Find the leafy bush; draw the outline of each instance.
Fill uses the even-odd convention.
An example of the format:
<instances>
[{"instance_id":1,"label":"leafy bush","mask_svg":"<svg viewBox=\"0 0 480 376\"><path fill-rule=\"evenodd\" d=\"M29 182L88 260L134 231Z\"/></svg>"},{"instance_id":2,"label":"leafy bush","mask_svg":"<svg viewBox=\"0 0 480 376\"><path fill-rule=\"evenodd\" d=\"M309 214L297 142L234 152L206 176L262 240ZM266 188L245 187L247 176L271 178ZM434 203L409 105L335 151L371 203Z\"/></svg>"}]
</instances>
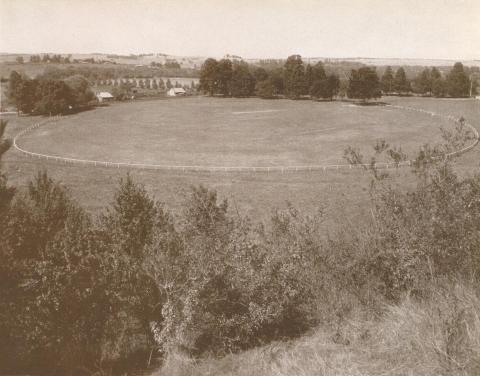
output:
<instances>
[{"instance_id":1,"label":"leafy bush","mask_svg":"<svg viewBox=\"0 0 480 376\"><path fill-rule=\"evenodd\" d=\"M1 268L2 282L0 292L4 303L0 309L2 342L1 362L4 371L29 371L64 374L79 367L91 373L95 370L118 366L119 361L128 359L134 355L148 352L151 340L148 315L155 313L154 307L157 301L156 287L141 272L141 248L148 237L145 232L148 221L154 219L155 211L141 189L133 184L130 179L120 185L113 208L108 210L98 225L68 197L68 192L60 185L52 181L45 173L41 173L29 186L26 195L17 195L7 212L1 229L0 250L3 262ZM139 225L143 230L138 233L138 227L125 226L126 223ZM141 362L145 365L145 354Z\"/></svg>"},{"instance_id":2,"label":"leafy bush","mask_svg":"<svg viewBox=\"0 0 480 376\"><path fill-rule=\"evenodd\" d=\"M162 312L162 322L155 325L156 340L167 350L175 349L198 355L205 352L221 353L238 350L277 338L290 337L300 334L312 323L311 310L313 298L312 275L317 247L309 236L310 229L302 226L298 213L292 209L284 213L275 213L271 233L252 225L248 219L241 218L234 220L227 215L227 201L217 202L216 193L201 187L192 189L192 194L186 206L181 226L169 226L168 230L158 235L150 251L148 270L166 296ZM303 244L298 241L300 232L306 232Z\"/></svg>"}]
</instances>

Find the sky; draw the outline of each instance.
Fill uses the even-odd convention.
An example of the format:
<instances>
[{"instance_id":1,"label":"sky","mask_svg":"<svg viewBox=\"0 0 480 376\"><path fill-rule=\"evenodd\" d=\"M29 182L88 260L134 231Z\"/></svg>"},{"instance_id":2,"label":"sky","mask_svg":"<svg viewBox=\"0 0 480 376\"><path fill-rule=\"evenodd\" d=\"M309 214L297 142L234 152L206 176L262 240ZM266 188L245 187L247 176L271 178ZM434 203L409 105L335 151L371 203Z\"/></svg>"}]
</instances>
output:
<instances>
[{"instance_id":1,"label":"sky","mask_svg":"<svg viewBox=\"0 0 480 376\"><path fill-rule=\"evenodd\" d=\"M480 59L480 0L221 0L0 0L0 52L19 53L116 53L120 54L141 53L165 53L174 55L223 57L227 53L249 58L282 58L292 54L299 54L306 57L360 57L458 59Z\"/></svg>"}]
</instances>

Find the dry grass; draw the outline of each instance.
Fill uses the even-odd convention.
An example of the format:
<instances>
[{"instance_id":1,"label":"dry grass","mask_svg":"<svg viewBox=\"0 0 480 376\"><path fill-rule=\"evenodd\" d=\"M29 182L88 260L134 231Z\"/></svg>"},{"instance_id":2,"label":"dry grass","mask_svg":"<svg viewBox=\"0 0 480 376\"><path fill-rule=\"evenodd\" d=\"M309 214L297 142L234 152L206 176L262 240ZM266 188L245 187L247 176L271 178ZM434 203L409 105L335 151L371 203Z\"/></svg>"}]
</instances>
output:
<instances>
[{"instance_id":1,"label":"dry grass","mask_svg":"<svg viewBox=\"0 0 480 376\"><path fill-rule=\"evenodd\" d=\"M244 376L260 375L265 376L320 376L376 376L385 375L392 376L415 375L429 376L448 375L480 375L480 297L474 290L461 285L452 288L442 289L437 287L430 298L423 302L417 302L407 296L401 304L384 307L385 311L379 320L368 319L363 315L357 315L345 321L342 327L342 335L320 328L314 333L289 343L275 343L238 354L233 354L220 359L206 359L195 361L183 355L174 354L169 357L162 368L153 376L211 376L215 375Z\"/></svg>"}]
</instances>

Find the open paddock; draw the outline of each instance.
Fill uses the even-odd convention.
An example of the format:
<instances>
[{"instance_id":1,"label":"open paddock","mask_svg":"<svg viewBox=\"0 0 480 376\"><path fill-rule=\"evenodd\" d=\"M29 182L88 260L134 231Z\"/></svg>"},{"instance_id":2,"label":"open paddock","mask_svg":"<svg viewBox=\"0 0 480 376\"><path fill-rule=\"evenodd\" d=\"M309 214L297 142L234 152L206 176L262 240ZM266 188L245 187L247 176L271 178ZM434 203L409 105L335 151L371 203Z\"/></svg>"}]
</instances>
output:
<instances>
[{"instance_id":1,"label":"open paddock","mask_svg":"<svg viewBox=\"0 0 480 376\"><path fill-rule=\"evenodd\" d=\"M439 126L451 127L453 122L412 111L407 111L386 107L354 107L344 103L275 100L243 99L186 98L167 100L120 104L67 117L37 129L20 141L21 146L31 151L66 157L125 162L199 165L212 167L219 166L286 166L342 163L343 150L349 145L361 148L364 154L368 156L376 139L384 139L391 144L400 145L411 154L422 144L440 142ZM360 170L310 171L280 173L192 172L94 167L87 165L69 164L63 165L50 161L30 158L12 149L5 157L5 167L11 183L22 186L39 170L47 169L52 176L62 181L89 210L95 212L111 201L118 179L128 171L156 197L174 210L178 207L190 185L201 184L217 190L221 196L229 199L232 206L242 214L263 218L269 215L274 207L284 207L286 200L310 213L326 202L333 213L341 207L348 214L359 215L368 205L368 188L369 176ZM419 98L386 98L389 104L423 109L444 115L464 116L470 123L479 128L480 102L471 100L460 101ZM9 116L10 124L7 130L10 137L40 120L36 118ZM480 153L477 148L459 158L457 167L468 174L478 164ZM409 184L408 169L396 172L403 184Z\"/></svg>"}]
</instances>

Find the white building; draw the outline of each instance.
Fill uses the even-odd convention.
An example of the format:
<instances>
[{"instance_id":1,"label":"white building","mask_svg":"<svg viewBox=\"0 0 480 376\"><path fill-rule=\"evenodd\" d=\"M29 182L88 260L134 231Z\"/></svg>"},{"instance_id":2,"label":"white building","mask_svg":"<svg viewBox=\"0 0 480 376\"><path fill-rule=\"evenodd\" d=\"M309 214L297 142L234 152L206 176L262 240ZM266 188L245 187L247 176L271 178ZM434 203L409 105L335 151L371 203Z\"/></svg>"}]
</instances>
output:
<instances>
[{"instance_id":1,"label":"white building","mask_svg":"<svg viewBox=\"0 0 480 376\"><path fill-rule=\"evenodd\" d=\"M99 102L105 102L112 101L114 100L114 96L111 93L107 92L100 92L95 94Z\"/></svg>"},{"instance_id":2,"label":"white building","mask_svg":"<svg viewBox=\"0 0 480 376\"><path fill-rule=\"evenodd\" d=\"M167 95L170 96L184 96L186 95L186 91L182 88L172 88L168 90Z\"/></svg>"}]
</instances>

